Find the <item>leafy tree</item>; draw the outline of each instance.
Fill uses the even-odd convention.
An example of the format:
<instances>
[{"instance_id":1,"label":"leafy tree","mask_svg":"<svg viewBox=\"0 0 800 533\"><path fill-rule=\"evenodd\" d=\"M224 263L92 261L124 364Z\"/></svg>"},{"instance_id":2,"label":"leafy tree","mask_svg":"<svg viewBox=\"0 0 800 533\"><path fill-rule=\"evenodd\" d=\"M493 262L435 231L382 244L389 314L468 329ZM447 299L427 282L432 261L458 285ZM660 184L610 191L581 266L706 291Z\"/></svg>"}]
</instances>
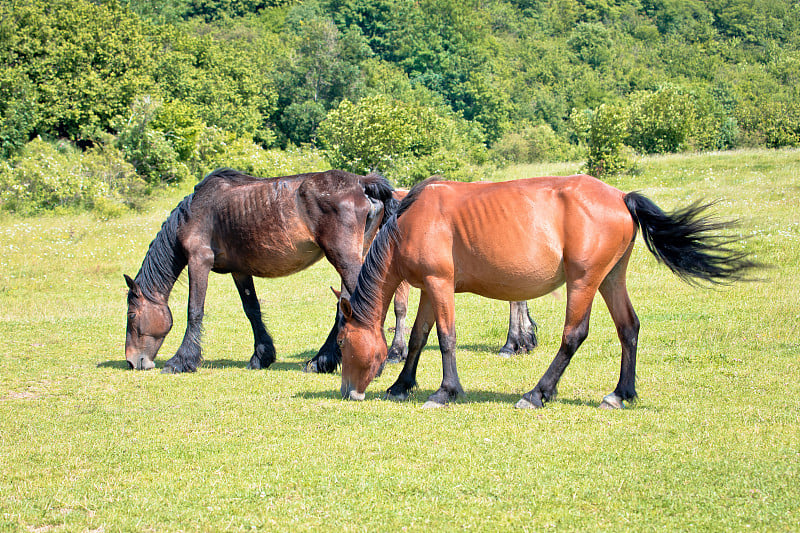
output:
<instances>
[{"instance_id":1,"label":"leafy tree","mask_svg":"<svg viewBox=\"0 0 800 533\"><path fill-rule=\"evenodd\" d=\"M281 74L277 76L280 95L276 121L288 140L296 144L315 142L317 128L328 112L345 98L355 99L360 95L362 84L359 63L371 53L363 44L360 33L349 32L342 34L333 22L319 13L313 4L309 6L301 6L290 12L287 18L295 33L289 36L290 45L295 51L285 59Z\"/></svg>"},{"instance_id":2,"label":"leafy tree","mask_svg":"<svg viewBox=\"0 0 800 533\"><path fill-rule=\"evenodd\" d=\"M655 92L639 92L632 95L629 100L629 112L626 141L628 145L644 153L663 153L680 151L690 137L695 120L695 109L690 96L675 87L667 86Z\"/></svg>"},{"instance_id":3,"label":"leafy tree","mask_svg":"<svg viewBox=\"0 0 800 533\"><path fill-rule=\"evenodd\" d=\"M29 135L41 134L78 140L83 133L109 130L112 119L124 113L136 95L153 88L151 56L152 49L137 18L114 2L97 4L84 0L35 0L22 2L14 0L0 4L0 48L2 52L2 78L20 83L20 89L13 91L10 110L7 104L3 114L10 113L21 127L17 140L27 128Z\"/></svg>"},{"instance_id":4,"label":"leafy tree","mask_svg":"<svg viewBox=\"0 0 800 533\"><path fill-rule=\"evenodd\" d=\"M604 25L600 23L591 23L581 22L572 31L567 43L577 56L581 60L596 68L604 64L609 61L612 55L611 50L613 44L608 31Z\"/></svg>"},{"instance_id":5,"label":"leafy tree","mask_svg":"<svg viewBox=\"0 0 800 533\"><path fill-rule=\"evenodd\" d=\"M268 119L277 106L277 94L272 77L274 66L262 55L261 42L256 42L250 48L216 39L211 35L197 37L173 27L161 32L158 37L160 50L155 67L154 77L166 101L181 101L193 106L200 120L207 124L217 125L240 136L252 138L265 145L273 144L275 137Z\"/></svg>"}]
</instances>

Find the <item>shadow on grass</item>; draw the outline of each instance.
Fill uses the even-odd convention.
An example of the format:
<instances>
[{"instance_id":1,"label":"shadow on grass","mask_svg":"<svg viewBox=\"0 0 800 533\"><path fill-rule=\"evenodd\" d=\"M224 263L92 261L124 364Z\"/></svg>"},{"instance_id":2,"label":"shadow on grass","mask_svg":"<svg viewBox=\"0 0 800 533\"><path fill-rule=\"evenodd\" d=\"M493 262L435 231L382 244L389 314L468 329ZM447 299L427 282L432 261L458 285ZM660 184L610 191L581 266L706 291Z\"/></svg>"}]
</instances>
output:
<instances>
[{"instance_id":1,"label":"shadow on grass","mask_svg":"<svg viewBox=\"0 0 800 533\"><path fill-rule=\"evenodd\" d=\"M468 389L465 395L452 402L451 405L492 403L507 404L512 408L521 397L521 395L492 391ZM302 399L319 400L323 399L332 400L342 400L338 390L331 390L327 391L316 391L298 392L292 396ZM408 400L396 403L408 404L409 406L420 407L426 402L428 397L435 392L435 389L414 389ZM600 405L600 401L594 402L566 398L560 399L556 398L552 403L583 407L596 408ZM370 391L368 388L366 401L384 401L385 391Z\"/></svg>"},{"instance_id":2,"label":"shadow on grass","mask_svg":"<svg viewBox=\"0 0 800 533\"><path fill-rule=\"evenodd\" d=\"M295 371L302 372L305 362L312 358L316 353L315 351L306 351L289 357L289 360L279 361L274 362L266 371ZM249 358L240 360L224 359L203 359L202 368L218 370L229 369L247 369L249 362ZM98 363L96 368L109 368L123 370L130 370L130 365L124 360L111 360ZM165 363L169 358L159 359L155 363L154 371L160 372L163 368Z\"/></svg>"}]
</instances>

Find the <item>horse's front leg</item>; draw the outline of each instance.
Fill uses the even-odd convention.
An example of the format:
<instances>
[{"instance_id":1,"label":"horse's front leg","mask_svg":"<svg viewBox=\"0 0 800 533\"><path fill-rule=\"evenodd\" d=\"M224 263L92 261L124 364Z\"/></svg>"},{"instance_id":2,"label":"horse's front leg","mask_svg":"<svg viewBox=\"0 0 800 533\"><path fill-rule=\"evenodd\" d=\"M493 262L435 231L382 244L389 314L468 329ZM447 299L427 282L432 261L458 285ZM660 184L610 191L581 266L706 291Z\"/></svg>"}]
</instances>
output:
<instances>
[{"instance_id":1,"label":"horse's front leg","mask_svg":"<svg viewBox=\"0 0 800 533\"><path fill-rule=\"evenodd\" d=\"M423 407L428 408L442 407L459 396L464 394L457 372L456 361L455 301L452 283L445 280L434 279L426 281L426 287L430 295L435 316L438 337L442 356L443 378L439 389L430 396Z\"/></svg>"},{"instance_id":2,"label":"horse's front leg","mask_svg":"<svg viewBox=\"0 0 800 533\"><path fill-rule=\"evenodd\" d=\"M204 314L204 305L208 284L208 278L213 262L213 252L209 247L191 254L188 263L189 291L186 331L182 342L175 355L166 362L162 372L169 373L195 372L202 362L202 357L200 344L202 332L202 322Z\"/></svg>"},{"instance_id":3,"label":"horse's front leg","mask_svg":"<svg viewBox=\"0 0 800 533\"><path fill-rule=\"evenodd\" d=\"M337 302L336 313L334 319L334 323L326 339L316 355L310 360L306 362L303 368L303 372L316 373L333 373L341 361L341 351L336 341L338 335L340 312ZM342 284L341 296L349 298L350 294Z\"/></svg>"},{"instance_id":4,"label":"horse's front leg","mask_svg":"<svg viewBox=\"0 0 800 533\"><path fill-rule=\"evenodd\" d=\"M234 273L232 275L241 299L244 311L252 327L254 338L254 350L248 365L248 369L266 369L276 360L276 354L273 342L263 323L260 305L256 293L252 276L243 274Z\"/></svg>"},{"instance_id":5,"label":"horse's front leg","mask_svg":"<svg viewBox=\"0 0 800 533\"><path fill-rule=\"evenodd\" d=\"M395 327L394 337L388 352L387 362L391 363L404 361L407 357L408 351L408 347L405 340L405 322L407 315L407 308L410 289L410 285L404 280L395 292L394 299Z\"/></svg>"},{"instance_id":6,"label":"horse's front leg","mask_svg":"<svg viewBox=\"0 0 800 533\"><path fill-rule=\"evenodd\" d=\"M416 379L417 366L421 352L426 344L431 329L435 323L435 318L430 300L426 292L422 291L415 321L410 335L408 353L404 366L394 384L387 390L386 399L397 401L403 401L408 398L412 389L417 386Z\"/></svg>"},{"instance_id":7,"label":"horse's front leg","mask_svg":"<svg viewBox=\"0 0 800 533\"><path fill-rule=\"evenodd\" d=\"M525 301L510 302L509 328L506 342L500 351L500 355L507 357L516 353L532 351L538 344L536 333L537 327L535 322L530 317L526 300Z\"/></svg>"},{"instance_id":8,"label":"horse's front leg","mask_svg":"<svg viewBox=\"0 0 800 533\"><path fill-rule=\"evenodd\" d=\"M342 283L342 296L349 297L355 287L362 262L361 252L363 245L363 230L353 229L361 227L358 221L349 220L347 216L341 216L342 220L333 217L328 225L322 224L327 229L318 235L316 240L328 260L334 267L341 277ZM334 323L324 343L315 356L305 364L304 371L315 373L333 373L341 361L341 351L336 342L338 331L340 313L337 305Z\"/></svg>"}]
</instances>

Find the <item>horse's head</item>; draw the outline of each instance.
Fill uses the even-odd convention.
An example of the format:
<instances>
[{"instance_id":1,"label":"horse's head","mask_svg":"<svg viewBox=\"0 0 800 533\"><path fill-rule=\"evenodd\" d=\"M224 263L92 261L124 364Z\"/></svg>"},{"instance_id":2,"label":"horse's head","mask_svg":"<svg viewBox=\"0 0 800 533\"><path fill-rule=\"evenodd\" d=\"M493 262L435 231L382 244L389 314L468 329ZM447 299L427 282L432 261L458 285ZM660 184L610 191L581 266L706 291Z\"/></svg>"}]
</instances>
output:
<instances>
[{"instance_id":1,"label":"horse's head","mask_svg":"<svg viewBox=\"0 0 800 533\"><path fill-rule=\"evenodd\" d=\"M131 368L139 370L148 370L155 367L154 359L166 336L169 332L173 324L171 312L166 302L155 302L144 296L136 281L125 275L125 279L129 287L125 352L125 357Z\"/></svg>"},{"instance_id":2,"label":"horse's head","mask_svg":"<svg viewBox=\"0 0 800 533\"><path fill-rule=\"evenodd\" d=\"M365 391L370 382L378 375L387 357L387 345L383 333L382 324L365 325L354 317L349 299L343 298L339 301L342 318L337 339L342 355L342 361L341 373L342 377L341 394L344 399L363 400L365 396Z\"/></svg>"}]
</instances>

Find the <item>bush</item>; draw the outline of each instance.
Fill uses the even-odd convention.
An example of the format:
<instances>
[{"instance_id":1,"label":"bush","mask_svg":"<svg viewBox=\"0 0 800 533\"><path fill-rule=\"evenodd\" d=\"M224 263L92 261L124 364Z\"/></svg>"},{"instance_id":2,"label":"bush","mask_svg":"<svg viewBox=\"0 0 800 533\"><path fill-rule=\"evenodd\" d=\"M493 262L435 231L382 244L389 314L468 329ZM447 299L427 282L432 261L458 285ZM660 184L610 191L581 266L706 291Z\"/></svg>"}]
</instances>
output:
<instances>
[{"instance_id":1,"label":"bush","mask_svg":"<svg viewBox=\"0 0 800 533\"><path fill-rule=\"evenodd\" d=\"M251 140L236 137L235 134L213 127L207 127L198 143L197 158L192 164L200 177L217 168L222 167L230 167L255 176L264 177L275 177L326 169L329 165L319 150L310 149L276 150L278 149L265 150Z\"/></svg>"},{"instance_id":2,"label":"bush","mask_svg":"<svg viewBox=\"0 0 800 533\"><path fill-rule=\"evenodd\" d=\"M571 144L565 139L557 134L549 125L534 126L528 125L519 130L505 133L492 148L492 159L499 164L569 161L581 157L582 151L578 146Z\"/></svg>"},{"instance_id":3,"label":"bush","mask_svg":"<svg viewBox=\"0 0 800 533\"><path fill-rule=\"evenodd\" d=\"M574 110L571 119L578 137L585 141L588 147L588 155L584 170L595 176L600 176L630 171L633 167L633 154L631 149L624 144L627 133L628 113L624 106L603 104L596 110L579 112Z\"/></svg>"},{"instance_id":4,"label":"bush","mask_svg":"<svg viewBox=\"0 0 800 533\"><path fill-rule=\"evenodd\" d=\"M328 158L333 166L358 173L365 173L376 169L399 184L409 185L435 174L443 175L449 179L470 179L462 169L465 164L486 162L486 154L481 135L474 127L453 117L439 114L431 107L394 101L385 96L377 95L362 99L356 104L346 100L336 109L330 112L319 128L320 139L327 150Z\"/></svg>"},{"instance_id":5,"label":"bush","mask_svg":"<svg viewBox=\"0 0 800 533\"><path fill-rule=\"evenodd\" d=\"M142 192L143 184L132 168L115 149L98 147L83 154L79 151L56 147L37 138L26 145L17 157L0 167L0 205L4 210L25 214L30 214L60 208L92 209L96 206L107 214L112 211L111 207L116 206L115 210L123 210L130 201Z\"/></svg>"},{"instance_id":6,"label":"bush","mask_svg":"<svg viewBox=\"0 0 800 533\"><path fill-rule=\"evenodd\" d=\"M131 107L131 113L128 119L119 128L117 139L117 146L124 153L126 160L132 164L138 174L151 184L181 181L191 175L187 166L180 161L178 152L165 131L153 128L154 121L162 107L161 101L148 96L143 96L135 99ZM186 150L190 150L182 142L178 145Z\"/></svg>"},{"instance_id":7,"label":"bush","mask_svg":"<svg viewBox=\"0 0 800 533\"><path fill-rule=\"evenodd\" d=\"M654 92L638 92L633 94L629 100L629 113L626 142L630 146L643 153L661 153L676 152L684 148L691 134L695 119L695 107L689 95L674 87L666 87Z\"/></svg>"}]
</instances>

